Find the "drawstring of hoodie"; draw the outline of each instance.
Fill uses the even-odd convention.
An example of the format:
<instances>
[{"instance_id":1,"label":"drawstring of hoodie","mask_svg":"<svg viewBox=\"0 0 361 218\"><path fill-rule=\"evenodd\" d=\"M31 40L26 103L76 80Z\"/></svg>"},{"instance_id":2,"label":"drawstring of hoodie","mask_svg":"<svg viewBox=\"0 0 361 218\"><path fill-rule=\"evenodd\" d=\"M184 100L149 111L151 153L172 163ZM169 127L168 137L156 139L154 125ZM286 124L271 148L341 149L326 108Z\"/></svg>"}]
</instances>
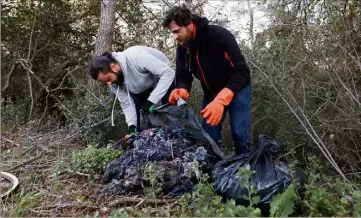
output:
<instances>
[{"instance_id":1,"label":"drawstring of hoodie","mask_svg":"<svg viewBox=\"0 0 361 218\"><path fill-rule=\"evenodd\" d=\"M115 126L114 121L114 111L115 105L117 98L119 90L119 85L118 85L114 101L112 109L111 120L112 124L110 125ZM133 108L136 112L136 108L134 104L133 106L131 99L129 90L128 83L126 83L127 92L129 103ZM124 74L124 82L126 82L126 78Z\"/></svg>"},{"instance_id":2,"label":"drawstring of hoodie","mask_svg":"<svg viewBox=\"0 0 361 218\"><path fill-rule=\"evenodd\" d=\"M130 95L128 84L127 85L127 91L129 103L130 104L132 105L134 110L136 111L135 105L133 105L131 100Z\"/></svg>"},{"instance_id":3,"label":"drawstring of hoodie","mask_svg":"<svg viewBox=\"0 0 361 218\"><path fill-rule=\"evenodd\" d=\"M114 101L112 109L111 119L112 121L112 126L116 126L114 124L114 109L117 98L118 93L119 89L119 86L118 86Z\"/></svg>"}]
</instances>

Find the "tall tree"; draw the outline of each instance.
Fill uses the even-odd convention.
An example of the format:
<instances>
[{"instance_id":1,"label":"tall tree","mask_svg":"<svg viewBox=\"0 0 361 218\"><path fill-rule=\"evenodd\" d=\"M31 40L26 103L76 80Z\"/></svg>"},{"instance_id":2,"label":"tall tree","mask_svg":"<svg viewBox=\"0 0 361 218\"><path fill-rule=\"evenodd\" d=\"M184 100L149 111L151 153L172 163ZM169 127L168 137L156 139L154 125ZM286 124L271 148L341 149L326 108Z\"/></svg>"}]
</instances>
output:
<instances>
[{"instance_id":1,"label":"tall tree","mask_svg":"<svg viewBox=\"0 0 361 218\"><path fill-rule=\"evenodd\" d=\"M254 10L251 4L251 1L249 0L247 0L248 11L250 20L249 34L251 43L252 47L253 46L254 40Z\"/></svg>"},{"instance_id":2,"label":"tall tree","mask_svg":"<svg viewBox=\"0 0 361 218\"><path fill-rule=\"evenodd\" d=\"M113 41L113 37L115 22L115 0L102 0L101 3L101 14L99 27L98 32L95 43L95 47L94 51L93 56L96 56L101 54L106 51L111 51Z\"/></svg>"},{"instance_id":3,"label":"tall tree","mask_svg":"<svg viewBox=\"0 0 361 218\"><path fill-rule=\"evenodd\" d=\"M187 8L191 9L192 7L192 0L185 0L185 4L187 7Z\"/></svg>"}]
</instances>

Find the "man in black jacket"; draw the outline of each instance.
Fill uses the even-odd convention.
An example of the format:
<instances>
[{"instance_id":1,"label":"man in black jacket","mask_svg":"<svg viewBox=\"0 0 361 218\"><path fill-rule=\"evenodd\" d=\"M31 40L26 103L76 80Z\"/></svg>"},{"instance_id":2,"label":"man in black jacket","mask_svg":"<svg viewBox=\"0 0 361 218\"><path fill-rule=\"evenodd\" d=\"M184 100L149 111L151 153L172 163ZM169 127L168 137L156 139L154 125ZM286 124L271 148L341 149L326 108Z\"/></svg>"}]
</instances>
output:
<instances>
[{"instance_id":1,"label":"man in black jacket","mask_svg":"<svg viewBox=\"0 0 361 218\"><path fill-rule=\"evenodd\" d=\"M249 133L250 127L250 101L251 95L250 72L245 60L235 39L231 32L220 26L209 24L207 18L197 16L193 14L184 6L175 6L166 12L163 22L163 26L169 29L178 44L176 52L176 87L170 95L169 102L174 104L179 98L186 99L188 98L192 86L193 76L200 80L204 94L201 113L203 116L202 126L215 141L220 144L222 125L227 111L229 111L231 130L236 154L240 154L248 151L248 143L250 139Z\"/></svg>"}]
</instances>

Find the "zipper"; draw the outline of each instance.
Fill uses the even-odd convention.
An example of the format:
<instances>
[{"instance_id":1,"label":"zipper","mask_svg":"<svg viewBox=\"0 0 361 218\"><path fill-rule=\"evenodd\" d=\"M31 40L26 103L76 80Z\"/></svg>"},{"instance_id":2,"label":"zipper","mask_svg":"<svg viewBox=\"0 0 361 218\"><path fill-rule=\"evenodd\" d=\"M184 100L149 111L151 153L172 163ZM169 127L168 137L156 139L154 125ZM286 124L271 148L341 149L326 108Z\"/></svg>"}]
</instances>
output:
<instances>
[{"instance_id":1,"label":"zipper","mask_svg":"<svg viewBox=\"0 0 361 218\"><path fill-rule=\"evenodd\" d=\"M225 59L228 60L233 68L235 67L229 56L227 52L224 52L225 56Z\"/></svg>"},{"instance_id":2,"label":"zipper","mask_svg":"<svg viewBox=\"0 0 361 218\"><path fill-rule=\"evenodd\" d=\"M207 87L211 92L214 98L215 96L215 95L211 89L210 88L207 82L206 81L203 71L203 70L200 64L198 54L198 49L196 53L196 58L200 71L204 82Z\"/></svg>"}]
</instances>

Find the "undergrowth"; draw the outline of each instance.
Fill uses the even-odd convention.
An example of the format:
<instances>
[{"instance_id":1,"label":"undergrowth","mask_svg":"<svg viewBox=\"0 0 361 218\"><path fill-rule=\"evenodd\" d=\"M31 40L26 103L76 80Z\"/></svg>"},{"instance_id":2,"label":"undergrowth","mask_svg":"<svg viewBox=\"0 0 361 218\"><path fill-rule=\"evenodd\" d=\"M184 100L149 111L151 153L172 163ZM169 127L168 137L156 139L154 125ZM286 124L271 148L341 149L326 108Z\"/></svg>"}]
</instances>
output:
<instances>
[{"instance_id":1,"label":"undergrowth","mask_svg":"<svg viewBox=\"0 0 361 218\"><path fill-rule=\"evenodd\" d=\"M361 217L361 192L357 186L357 184L353 184L350 182L343 181L339 178L326 177L323 173L327 169L317 156L313 156L309 157L310 165L307 169L309 182L306 186L305 196L303 202L303 214L309 216L321 216L325 217L338 216L342 217L346 216Z\"/></svg>"},{"instance_id":2,"label":"undergrowth","mask_svg":"<svg viewBox=\"0 0 361 218\"><path fill-rule=\"evenodd\" d=\"M284 192L273 196L268 216L273 217L302 216L321 216L325 217L334 216L348 216L361 217L361 193L356 186L338 179L324 177L319 174L327 169L315 155L309 158L309 166L306 171L309 183L305 186L303 196L298 196L295 188L297 184L291 183ZM214 192L212 184L208 182L209 180L208 176L203 174L200 179L193 192L185 194L177 203L177 204L159 207L146 207L139 209L132 207L124 207L112 210L110 216L114 217L145 216L163 216L167 217L171 216L206 217L231 217L235 216L254 217L265 216L261 212L257 205L260 200L256 194L257 190L250 186L250 182L243 183L241 186L248 189L248 196L239 196L250 203L247 205L237 205L235 200L225 200ZM244 167L239 169L239 175L248 181L254 173L248 168ZM149 195L155 197L156 195L154 188L154 195Z\"/></svg>"},{"instance_id":3,"label":"undergrowth","mask_svg":"<svg viewBox=\"0 0 361 218\"><path fill-rule=\"evenodd\" d=\"M213 188L213 184L209 183L209 178L207 174L202 174L193 192L185 194L174 207L167 206L158 208L146 207L140 210L137 210L133 207L125 207L113 210L110 215L113 217L144 216L168 216L207 217L232 217L236 216L249 217L258 217L262 216L261 211L257 206L260 200L256 194L257 190L251 187L249 182L241 183L241 187L248 189L248 196L239 196L250 203L247 205L237 205L235 200L225 200L214 192ZM293 185L290 185L288 189L283 193L274 196L271 206L272 216L289 216L293 211L295 195ZM244 167L239 169L239 176L244 178L249 181L254 172L248 168Z\"/></svg>"},{"instance_id":4,"label":"undergrowth","mask_svg":"<svg viewBox=\"0 0 361 218\"><path fill-rule=\"evenodd\" d=\"M71 164L72 169L75 171L89 174L95 177L100 177L104 174L104 170L107 164L111 161L119 157L123 152L120 150L110 148L109 146L104 148L97 148L91 145L89 145L85 150L81 151L73 152Z\"/></svg>"}]
</instances>

